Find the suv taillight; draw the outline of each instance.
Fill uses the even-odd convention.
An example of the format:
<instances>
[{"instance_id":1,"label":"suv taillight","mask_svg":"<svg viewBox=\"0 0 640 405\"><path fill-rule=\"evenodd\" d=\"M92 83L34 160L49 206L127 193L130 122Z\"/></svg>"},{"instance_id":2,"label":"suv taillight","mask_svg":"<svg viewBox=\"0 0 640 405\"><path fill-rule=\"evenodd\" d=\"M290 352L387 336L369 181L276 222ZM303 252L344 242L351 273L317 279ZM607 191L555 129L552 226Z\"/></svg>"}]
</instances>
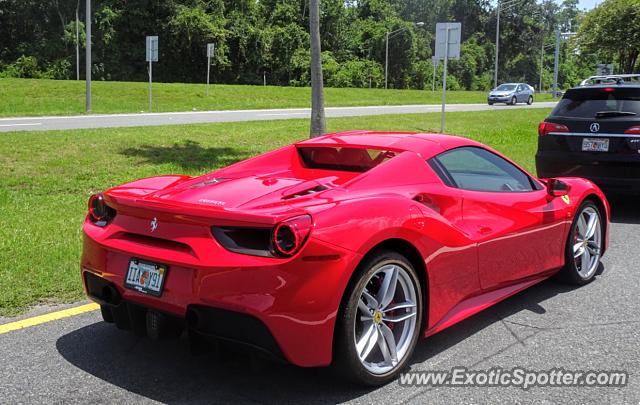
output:
<instances>
[{"instance_id":1,"label":"suv taillight","mask_svg":"<svg viewBox=\"0 0 640 405\"><path fill-rule=\"evenodd\" d=\"M625 134L640 135L640 126L633 126L624 131Z\"/></svg>"},{"instance_id":2,"label":"suv taillight","mask_svg":"<svg viewBox=\"0 0 640 405\"><path fill-rule=\"evenodd\" d=\"M555 132L569 132L569 128L566 125L553 123L551 122L544 122L544 121L539 124L538 128L538 132L539 136L544 136L550 133Z\"/></svg>"}]
</instances>

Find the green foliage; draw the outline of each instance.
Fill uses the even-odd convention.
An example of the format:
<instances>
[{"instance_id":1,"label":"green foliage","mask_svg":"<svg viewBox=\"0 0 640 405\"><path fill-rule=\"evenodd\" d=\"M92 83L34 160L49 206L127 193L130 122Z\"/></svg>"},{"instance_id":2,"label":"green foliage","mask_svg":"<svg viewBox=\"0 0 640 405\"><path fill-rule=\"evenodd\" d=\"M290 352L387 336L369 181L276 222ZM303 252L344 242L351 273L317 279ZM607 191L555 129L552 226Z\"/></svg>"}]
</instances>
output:
<instances>
[{"instance_id":1,"label":"green foliage","mask_svg":"<svg viewBox=\"0 0 640 405\"><path fill-rule=\"evenodd\" d=\"M93 76L98 80L143 81L147 79L147 65L144 60L144 37L157 34L160 38L160 60L154 67L154 81L177 82L202 82L206 74L206 43L216 43L211 73L214 83L261 84L265 73L269 84L303 86L309 85L309 14L307 0L170 0L162 1L136 0L101 0L93 5ZM383 87L387 33L398 31L389 38L389 87L397 89L422 89L431 87L435 23L442 21L461 21L463 26L461 60L450 62L451 87L470 90L488 90L491 86L494 67L496 14L495 2L486 0L321 0L321 30L325 81L328 86L353 87ZM568 88L595 71L595 64L615 59L623 70L632 71L638 54L639 0L608 0L586 16L577 8L577 0L566 0L560 5L553 0L524 0L501 12L499 81L524 81L537 85L540 74L540 46L553 44L556 26L580 30L580 41L575 45L563 44L559 78L561 87ZM75 61L76 25L76 1L1 0L0 5L0 38L12 38L0 46L0 68L4 76L65 78L70 76L65 61ZM552 49L546 48L543 75L546 87L553 62ZM85 31L84 22L79 24L82 59L84 55ZM37 58L35 67L31 60L17 60L23 56ZM85 21L81 3L79 21ZM421 27L414 25L419 21L425 24ZM577 45L581 53L573 52Z\"/></svg>"},{"instance_id":2,"label":"green foliage","mask_svg":"<svg viewBox=\"0 0 640 405\"><path fill-rule=\"evenodd\" d=\"M68 59L64 58L55 61L49 65L47 69L42 76L49 79L64 80L71 79L72 73L72 64Z\"/></svg>"},{"instance_id":3,"label":"green foliage","mask_svg":"<svg viewBox=\"0 0 640 405\"><path fill-rule=\"evenodd\" d=\"M37 57L31 56L27 56L21 55L15 62L10 64L0 73L0 77L11 78L43 78L43 72L39 69Z\"/></svg>"},{"instance_id":4,"label":"green foliage","mask_svg":"<svg viewBox=\"0 0 640 405\"><path fill-rule=\"evenodd\" d=\"M328 85L332 87L379 87L384 85L384 78L383 67L378 63L373 61L362 59L353 59L341 64L338 70L328 82Z\"/></svg>"},{"instance_id":5,"label":"green foliage","mask_svg":"<svg viewBox=\"0 0 640 405\"><path fill-rule=\"evenodd\" d=\"M586 15L578 33L578 44L585 53L594 53L600 56L606 61L617 62L619 73L632 73L638 64L638 57L640 53L640 0L605 0L601 5Z\"/></svg>"}]
</instances>

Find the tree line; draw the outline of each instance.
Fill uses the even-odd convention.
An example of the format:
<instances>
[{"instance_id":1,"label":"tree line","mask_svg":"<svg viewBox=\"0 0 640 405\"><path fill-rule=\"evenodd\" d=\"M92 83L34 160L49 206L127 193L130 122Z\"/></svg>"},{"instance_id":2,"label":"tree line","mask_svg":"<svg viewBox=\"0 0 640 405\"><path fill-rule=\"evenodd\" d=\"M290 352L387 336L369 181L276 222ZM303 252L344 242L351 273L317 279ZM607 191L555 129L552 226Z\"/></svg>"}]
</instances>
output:
<instances>
[{"instance_id":1,"label":"tree line","mask_svg":"<svg viewBox=\"0 0 640 405\"><path fill-rule=\"evenodd\" d=\"M145 35L160 36L160 60L154 67L154 80L169 82L203 82L206 76L206 43L216 43L211 76L218 83L262 84L265 77L270 85L310 86L309 0L93 0L93 78L99 80L144 81L147 77L145 58ZM489 0L321 0L320 25L324 82L328 87L384 87L385 33L406 28L389 42L389 88L431 89L433 75L432 56L436 22L457 21L463 23L461 60L450 62L449 89L486 90L492 86L497 6ZM499 81L522 81L538 87L541 61L543 66L542 83L545 90L551 86L556 28L578 32L578 36L562 42L559 72L560 88L568 87L595 73L596 63L615 63L617 72L631 72L637 68L640 48L640 0L606 0L593 11L586 13L578 9L578 0L565 0L561 5L552 0L518 0L514 5L501 11ZM78 9L81 55L84 59L84 0L0 0L0 76L75 79L76 13ZM436 87L441 75L436 75Z\"/></svg>"}]
</instances>

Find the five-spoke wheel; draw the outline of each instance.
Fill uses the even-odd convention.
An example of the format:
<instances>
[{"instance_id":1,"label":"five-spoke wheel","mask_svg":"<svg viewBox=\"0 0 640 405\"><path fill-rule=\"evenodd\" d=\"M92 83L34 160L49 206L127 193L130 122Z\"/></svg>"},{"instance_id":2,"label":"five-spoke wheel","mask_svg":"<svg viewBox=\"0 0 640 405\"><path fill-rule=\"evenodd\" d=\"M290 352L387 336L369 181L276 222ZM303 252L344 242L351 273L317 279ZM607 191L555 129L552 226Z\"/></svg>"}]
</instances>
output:
<instances>
[{"instance_id":1,"label":"five-spoke wheel","mask_svg":"<svg viewBox=\"0 0 640 405\"><path fill-rule=\"evenodd\" d=\"M603 237L602 220L600 210L590 201L586 201L578 210L573 222L566 248L566 262L565 267L557 274L564 280L576 284L585 284L593 279L600 265L603 243Z\"/></svg>"},{"instance_id":2,"label":"five-spoke wheel","mask_svg":"<svg viewBox=\"0 0 640 405\"><path fill-rule=\"evenodd\" d=\"M422 318L422 295L419 282L415 271L408 260L395 252L381 251L365 260L358 270L359 274L350 288L348 298L338 325L337 346L339 358L336 359L342 372L361 383L377 385L395 378L406 363L416 345Z\"/></svg>"}]
</instances>

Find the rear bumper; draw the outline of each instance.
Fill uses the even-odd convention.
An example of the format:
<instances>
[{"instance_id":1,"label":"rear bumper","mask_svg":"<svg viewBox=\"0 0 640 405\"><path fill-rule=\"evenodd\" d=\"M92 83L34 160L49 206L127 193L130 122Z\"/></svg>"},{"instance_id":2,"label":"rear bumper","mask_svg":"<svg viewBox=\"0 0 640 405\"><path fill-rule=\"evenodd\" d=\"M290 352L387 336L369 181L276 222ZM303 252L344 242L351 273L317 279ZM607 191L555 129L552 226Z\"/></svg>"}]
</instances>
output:
<instances>
[{"instance_id":1,"label":"rear bumper","mask_svg":"<svg viewBox=\"0 0 640 405\"><path fill-rule=\"evenodd\" d=\"M190 337L211 338L239 343L266 354L275 359L285 361L286 359L280 347L266 325L257 318L244 313L199 305L192 305L188 307L184 318L160 312L153 308L142 306L131 301L124 300L118 292L115 284L90 272L85 272L83 278L87 291L88 296L102 306L103 316L111 322L115 323L118 328L132 331L139 335L148 335L156 338L177 337L186 329ZM153 312L153 317L149 317L149 312ZM155 325L150 324L155 321Z\"/></svg>"},{"instance_id":2,"label":"rear bumper","mask_svg":"<svg viewBox=\"0 0 640 405\"><path fill-rule=\"evenodd\" d=\"M146 256L134 251L129 252L110 248L107 241L98 241L88 234L85 226L84 249L81 264L82 278L87 296L102 304L108 303L115 311L128 311L129 306L151 309L174 317L202 335L238 341L259 348L296 365L308 367L330 365L332 358L333 334L338 308L352 270L360 259L357 254L311 238L299 254L288 260L250 257L229 252L216 252L214 257L218 257L219 266L210 266L211 260L202 260L208 265L202 266L175 261L169 256ZM123 287L130 257L164 264L168 266L163 292L159 298ZM108 294L119 297L116 302L110 302L102 295L103 287L95 287L87 280L103 280L112 290ZM125 309L118 309L120 305L125 305Z\"/></svg>"},{"instance_id":3,"label":"rear bumper","mask_svg":"<svg viewBox=\"0 0 640 405\"><path fill-rule=\"evenodd\" d=\"M636 159L615 158L597 159L591 155L560 151L547 152L539 151L536 155L536 166L538 177L542 178L557 177L581 177L591 180L603 190L607 192L639 194L640 190L640 162Z\"/></svg>"}]
</instances>

